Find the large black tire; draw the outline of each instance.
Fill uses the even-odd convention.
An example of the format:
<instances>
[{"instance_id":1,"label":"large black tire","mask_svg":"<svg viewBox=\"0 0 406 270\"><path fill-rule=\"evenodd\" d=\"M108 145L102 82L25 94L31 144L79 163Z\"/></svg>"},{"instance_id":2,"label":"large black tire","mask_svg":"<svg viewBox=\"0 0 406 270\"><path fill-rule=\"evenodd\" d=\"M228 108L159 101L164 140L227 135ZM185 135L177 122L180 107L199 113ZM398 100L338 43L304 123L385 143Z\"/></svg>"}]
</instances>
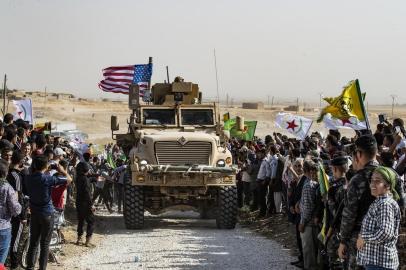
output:
<instances>
[{"instance_id":1,"label":"large black tire","mask_svg":"<svg viewBox=\"0 0 406 270\"><path fill-rule=\"evenodd\" d=\"M126 228L131 230L138 229L142 229L144 225L144 192L143 187L139 186L135 186L131 185L131 179L127 173L125 180L124 203L123 212L125 224Z\"/></svg>"},{"instance_id":2,"label":"large black tire","mask_svg":"<svg viewBox=\"0 0 406 270\"><path fill-rule=\"evenodd\" d=\"M237 207L238 209L237 200L237 188L233 186L223 187L219 188L218 195L218 211L216 219L216 224L219 229L234 229L237 221Z\"/></svg>"}]
</instances>

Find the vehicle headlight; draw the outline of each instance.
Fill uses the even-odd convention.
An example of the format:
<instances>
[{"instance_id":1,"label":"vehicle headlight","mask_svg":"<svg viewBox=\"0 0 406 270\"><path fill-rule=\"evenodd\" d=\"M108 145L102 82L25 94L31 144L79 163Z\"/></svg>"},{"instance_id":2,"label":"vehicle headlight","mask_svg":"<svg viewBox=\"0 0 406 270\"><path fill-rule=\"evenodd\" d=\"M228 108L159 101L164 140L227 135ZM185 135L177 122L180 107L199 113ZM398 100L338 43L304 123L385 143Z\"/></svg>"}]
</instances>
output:
<instances>
[{"instance_id":1,"label":"vehicle headlight","mask_svg":"<svg viewBox=\"0 0 406 270\"><path fill-rule=\"evenodd\" d=\"M144 159L142 159L142 161L141 159L139 163L140 165L140 171L145 171L147 169L148 161Z\"/></svg>"},{"instance_id":2,"label":"vehicle headlight","mask_svg":"<svg viewBox=\"0 0 406 270\"><path fill-rule=\"evenodd\" d=\"M217 161L216 166L219 167L225 167L225 163L226 164L224 160L222 159L221 159Z\"/></svg>"}]
</instances>

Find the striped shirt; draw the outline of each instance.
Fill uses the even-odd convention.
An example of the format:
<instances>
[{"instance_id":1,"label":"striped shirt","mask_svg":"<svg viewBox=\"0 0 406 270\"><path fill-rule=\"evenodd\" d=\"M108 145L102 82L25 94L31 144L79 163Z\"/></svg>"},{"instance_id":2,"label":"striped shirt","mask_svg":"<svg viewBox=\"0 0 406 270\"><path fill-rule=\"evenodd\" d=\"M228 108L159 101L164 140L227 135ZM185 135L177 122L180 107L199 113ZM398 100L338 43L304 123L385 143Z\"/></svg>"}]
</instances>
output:
<instances>
[{"instance_id":1,"label":"striped shirt","mask_svg":"<svg viewBox=\"0 0 406 270\"><path fill-rule=\"evenodd\" d=\"M316 207L316 191L318 187L318 183L306 177L305 180L303 187L302 192L300 203L300 223L305 225L312 224L313 219Z\"/></svg>"}]
</instances>

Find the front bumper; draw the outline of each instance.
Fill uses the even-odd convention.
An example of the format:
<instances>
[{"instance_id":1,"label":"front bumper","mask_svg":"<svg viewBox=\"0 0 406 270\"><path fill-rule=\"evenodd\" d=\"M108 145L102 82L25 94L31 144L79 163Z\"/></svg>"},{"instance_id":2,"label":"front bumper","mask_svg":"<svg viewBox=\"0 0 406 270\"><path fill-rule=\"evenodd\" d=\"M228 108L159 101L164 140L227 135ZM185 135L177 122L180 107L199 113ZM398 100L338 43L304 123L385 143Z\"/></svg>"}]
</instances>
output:
<instances>
[{"instance_id":1,"label":"front bumper","mask_svg":"<svg viewBox=\"0 0 406 270\"><path fill-rule=\"evenodd\" d=\"M132 166L132 185L151 186L167 186L172 187L183 186L187 187L218 186L232 186L236 184L235 173L236 175L236 168L230 167L195 166L164 165L147 165L144 170L140 170L137 166Z\"/></svg>"}]
</instances>

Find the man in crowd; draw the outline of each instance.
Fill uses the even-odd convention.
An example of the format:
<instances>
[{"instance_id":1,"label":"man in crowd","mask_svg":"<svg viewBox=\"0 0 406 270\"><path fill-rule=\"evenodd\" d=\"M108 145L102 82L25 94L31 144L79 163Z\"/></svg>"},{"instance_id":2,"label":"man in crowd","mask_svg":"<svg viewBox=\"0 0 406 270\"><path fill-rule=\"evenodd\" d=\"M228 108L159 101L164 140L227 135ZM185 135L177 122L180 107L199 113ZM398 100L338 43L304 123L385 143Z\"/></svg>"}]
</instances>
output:
<instances>
[{"instance_id":1,"label":"man in crowd","mask_svg":"<svg viewBox=\"0 0 406 270\"><path fill-rule=\"evenodd\" d=\"M62 176L52 176L44 173L48 170L48 159L43 155L38 155L34 157L32 164L33 168L33 173L29 175L25 182L30 205L31 213L30 230L31 234L29 247L27 255L27 269L34 269L35 263L35 256L37 249L38 243L40 243L40 250L39 263L40 269L46 269L48 259L49 243L50 243L54 220L54 208L52 203L51 194L52 187L71 182L71 178L62 166L58 164L57 170Z\"/></svg>"},{"instance_id":2,"label":"man in crowd","mask_svg":"<svg viewBox=\"0 0 406 270\"><path fill-rule=\"evenodd\" d=\"M372 196L369 184L373 170L377 167L376 157L377 151L377 144L374 136L370 135L364 135L355 140L355 148L353 152L352 166L356 173L352 178L349 183L343 209L340 230L340 243L338 251L338 254L341 259L348 259L350 269L357 269L356 260L357 249L356 248L356 242L361 226L362 221L369 208L370 204L374 201L374 197Z\"/></svg>"},{"instance_id":3,"label":"man in crowd","mask_svg":"<svg viewBox=\"0 0 406 270\"><path fill-rule=\"evenodd\" d=\"M303 249L303 256L304 268L310 270L316 270L318 267L317 261L318 249L318 241L317 236L319 232L315 219L316 201L316 191L318 187L317 177L318 169L318 164L310 160L306 160L304 163L304 173L306 177L303 187L300 203L300 222L298 228L301 234L301 238Z\"/></svg>"},{"instance_id":4,"label":"man in crowd","mask_svg":"<svg viewBox=\"0 0 406 270\"><path fill-rule=\"evenodd\" d=\"M262 149L257 152L257 156L261 161L261 163L259 171L257 177L257 192L259 208L260 208L259 217L265 217L267 210L266 198L268 189L270 173L269 162L267 158L267 154L265 149Z\"/></svg>"}]
</instances>

